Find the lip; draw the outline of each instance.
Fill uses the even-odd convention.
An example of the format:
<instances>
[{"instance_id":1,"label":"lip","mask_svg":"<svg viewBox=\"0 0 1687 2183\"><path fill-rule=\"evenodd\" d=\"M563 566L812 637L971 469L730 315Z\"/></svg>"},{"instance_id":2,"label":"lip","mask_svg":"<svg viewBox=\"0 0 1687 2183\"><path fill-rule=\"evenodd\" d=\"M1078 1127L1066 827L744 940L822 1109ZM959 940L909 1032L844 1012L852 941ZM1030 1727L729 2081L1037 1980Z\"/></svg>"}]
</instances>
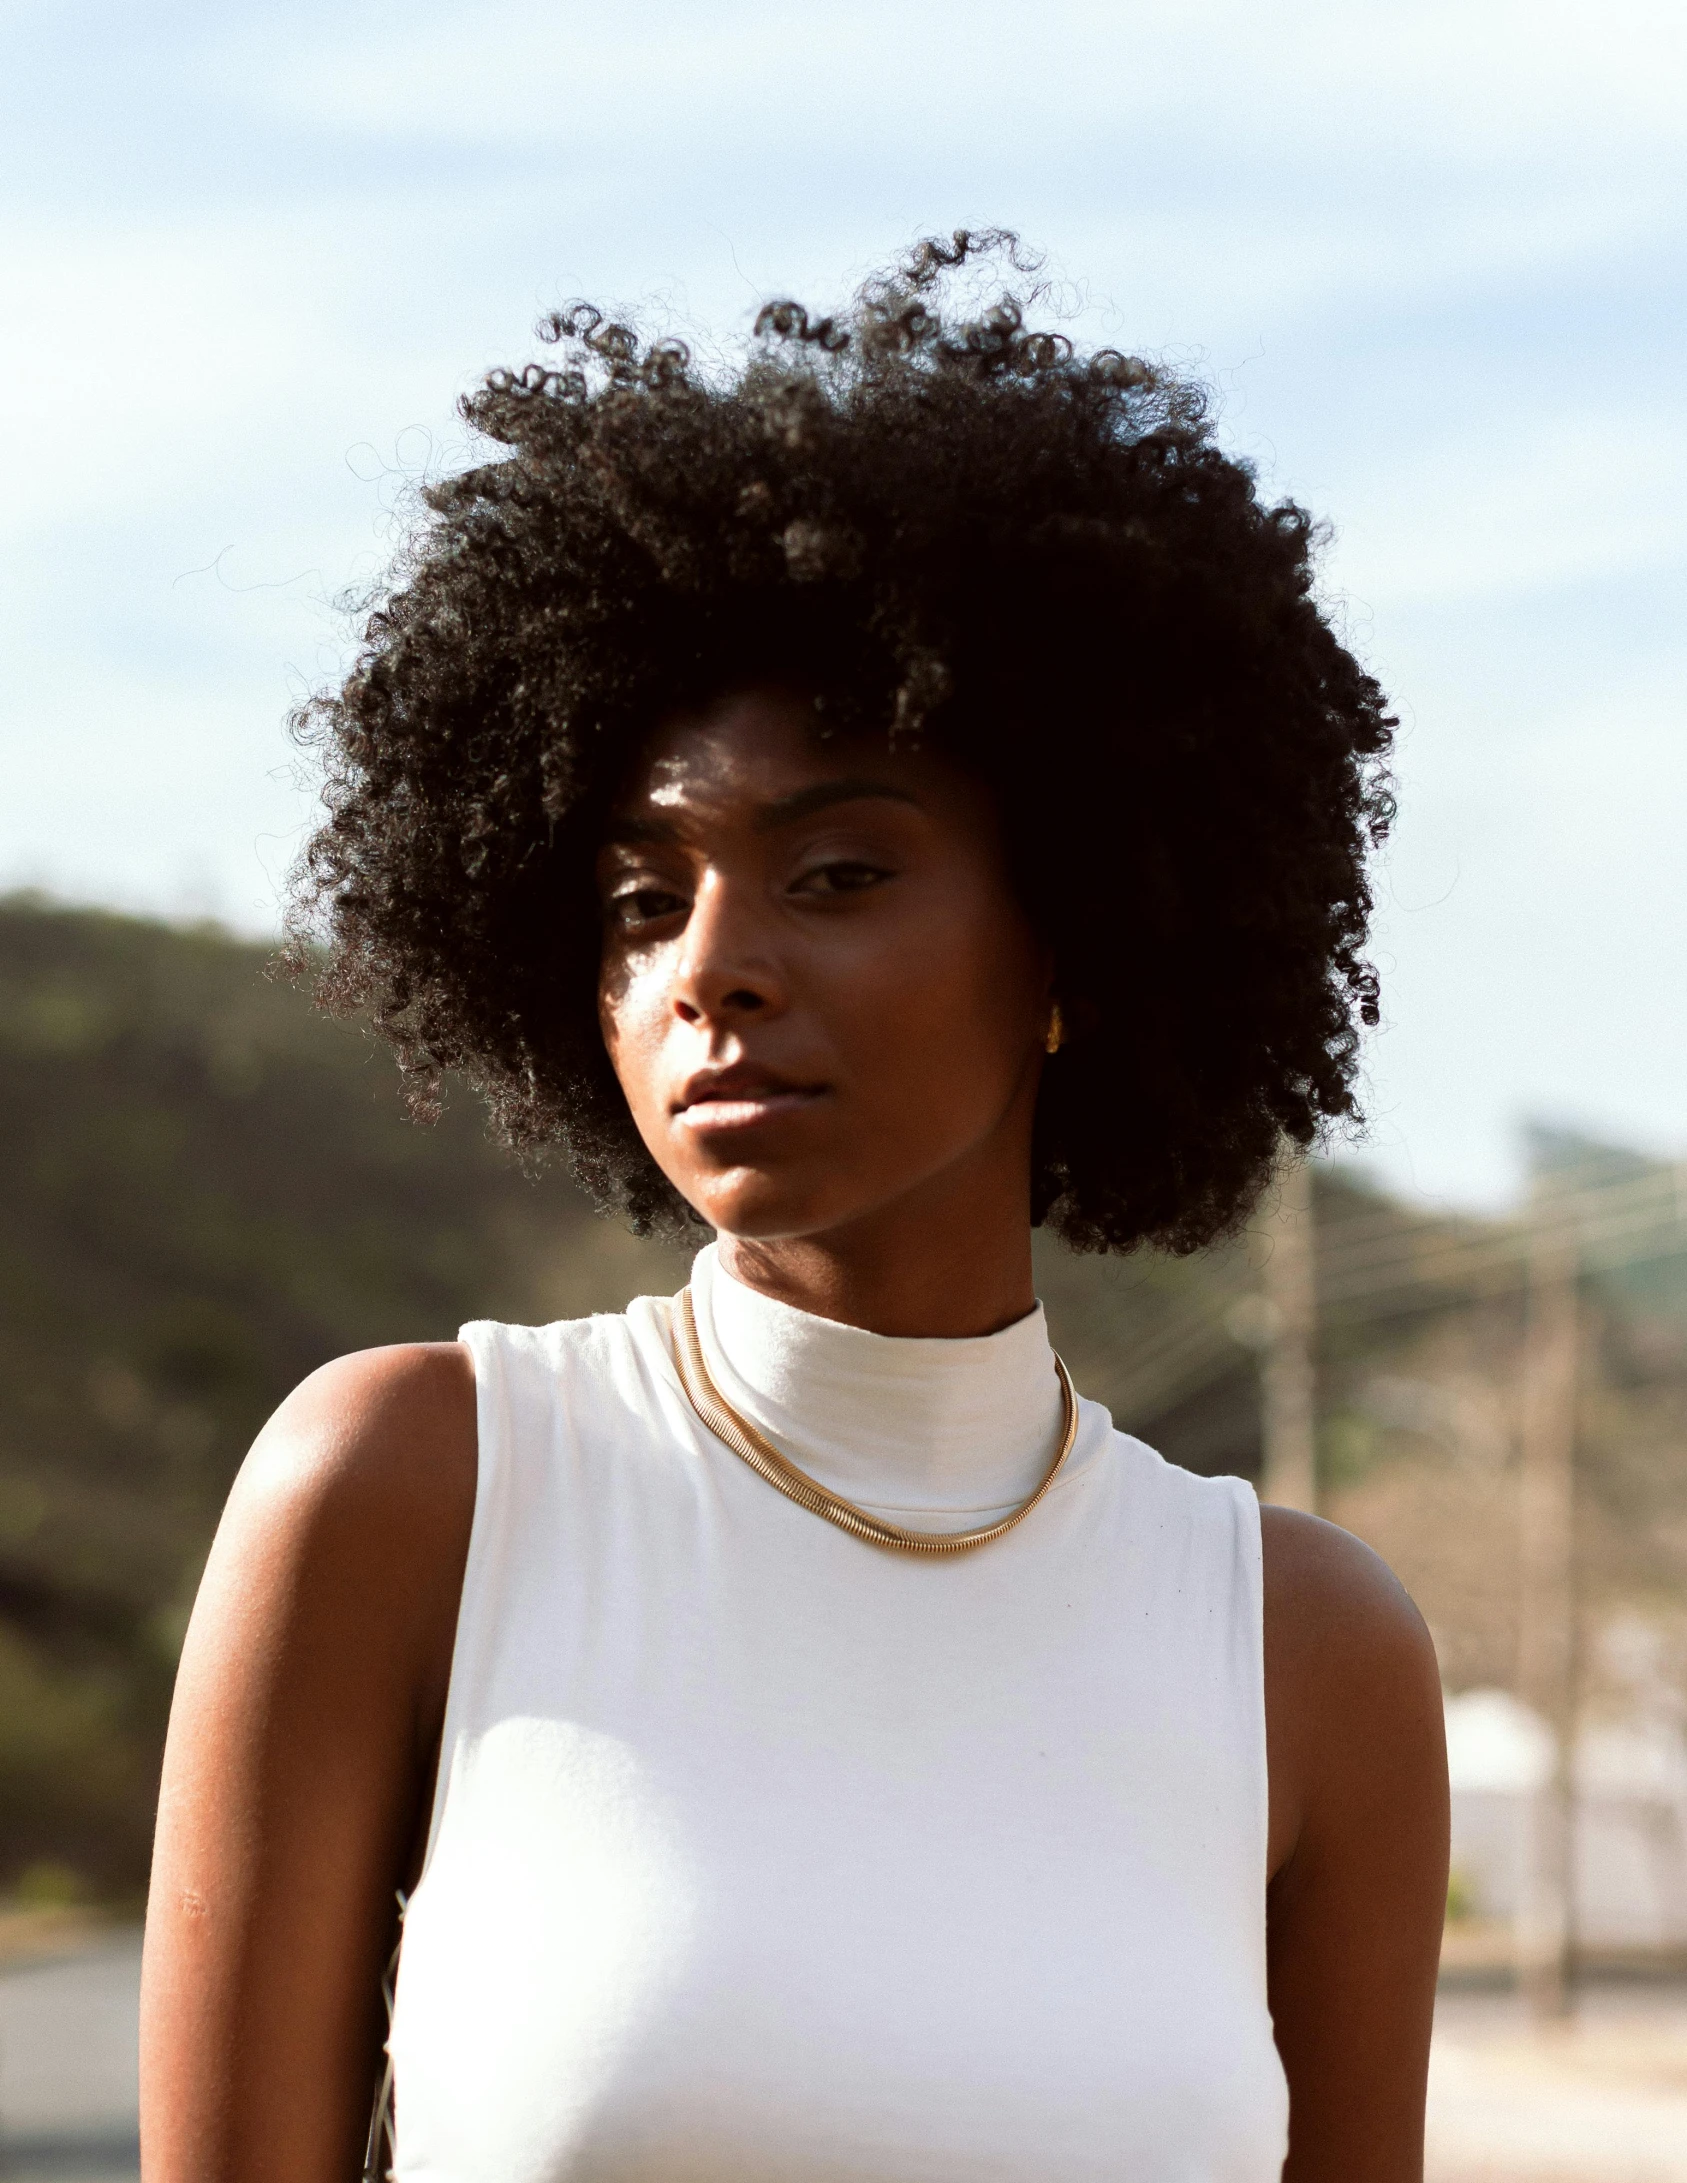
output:
<instances>
[{"instance_id":1,"label":"lip","mask_svg":"<svg viewBox=\"0 0 1687 2183\"><path fill-rule=\"evenodd\" d=\"M673 1112L674 1122L694 1133L710 1135L755 1127L810 1105L826 1094L825 1085L803 1085L751 1064L736 1064L723 1069L699 1071L687 1082Z\"/></svg>"}]
</instances>

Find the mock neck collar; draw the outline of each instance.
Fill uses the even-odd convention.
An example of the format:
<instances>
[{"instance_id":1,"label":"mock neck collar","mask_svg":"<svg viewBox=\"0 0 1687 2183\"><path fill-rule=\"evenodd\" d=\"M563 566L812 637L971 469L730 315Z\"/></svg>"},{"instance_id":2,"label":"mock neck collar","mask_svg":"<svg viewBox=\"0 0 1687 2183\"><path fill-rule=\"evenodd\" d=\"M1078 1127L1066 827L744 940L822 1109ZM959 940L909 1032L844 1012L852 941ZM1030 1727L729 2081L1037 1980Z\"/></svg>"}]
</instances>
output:
<instances>
[{"instance_id":1,"label":"mock neck collar","mask_svg":"<svg viewBox=\"0 0 1687 2183\"><path fill-rule=\"evenodd\" d=\"M793 1462L833 1491L884 1514L999 1516L1035 1490L1057 1449L1064 1410L1042 1306L994 1335L957 1339L888 1337L813 1315L757 1292L726 1273L712 1244L694 1261L691 1286L703 1356L721 1394Z\"/></svg>"}]
</instances>

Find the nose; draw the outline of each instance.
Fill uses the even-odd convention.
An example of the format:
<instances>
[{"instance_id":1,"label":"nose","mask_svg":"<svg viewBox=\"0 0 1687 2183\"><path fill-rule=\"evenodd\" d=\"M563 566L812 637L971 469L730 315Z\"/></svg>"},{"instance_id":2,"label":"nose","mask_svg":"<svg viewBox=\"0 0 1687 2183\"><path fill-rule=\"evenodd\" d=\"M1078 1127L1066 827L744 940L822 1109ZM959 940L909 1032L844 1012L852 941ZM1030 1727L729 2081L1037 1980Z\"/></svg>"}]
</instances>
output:
<instances>
[{"instance_id":1,"label":"nose","mask_svg":"<svg viewBox=\"0 0 1687 2183\"><path fill-rule=\"evenodd\" d=\"M736 882L717 870L710 870L699 885L681 938L674 968L671 1004L684 1022L726 1029L748 1017L776 1014L785 1006L786 994L758 889Z\"/></svg>"}]
</instances>

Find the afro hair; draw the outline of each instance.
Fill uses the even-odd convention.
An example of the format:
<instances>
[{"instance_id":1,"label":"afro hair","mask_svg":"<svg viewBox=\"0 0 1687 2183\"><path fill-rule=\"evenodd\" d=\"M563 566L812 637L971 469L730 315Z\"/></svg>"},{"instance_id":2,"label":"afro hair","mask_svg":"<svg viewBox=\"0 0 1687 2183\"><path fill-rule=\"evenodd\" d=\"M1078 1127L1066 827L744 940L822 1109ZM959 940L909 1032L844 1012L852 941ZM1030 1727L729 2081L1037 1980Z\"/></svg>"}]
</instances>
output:
<instances>
[{"instance_id":1,"label":"afro hair","mask_svg":"<svg viewBox=\"0 0 1687 2183\"><path fill-rule=\"evenodd\" d=\"M1385 765L1393 724L1380 691L1332 630L1314 591L1315 525L1298 505L1261 501L1251 469L1216 446L1202 388L1154 364L1029 324L1043 293L1012 235L962 233L921 247L828 318L786 301L763 308L742 361L705 371L677 339L650 340L580 304L541 325L556 359L490 375L462 405L490 458L425 490L428 514L374 606L349 678L296 715L295 732L322 752L326 811L294 878L293 949L329 1008L365 1012L396 1049L417 1112L433 1109L445 1071L464 1073L518 1149L556 1145L599 1204L646 1233L686 1216L636 1134L598 1031L594 857L609 803L658 721L737 687L777 680L814 696L818 733L925 739L986 780L1003 813L1015 886L1048 945L1071 1044L1042 1082L1034 1148L1033 1212L1078 1250L1195 1249L1232 1230L1253 1206L1285 1136L1302 1145L1354 1109L1360 1024L1377 1020L1376 979L1361 954L1371 904L1366 861L1392 816ZM1018 288L968 307L977 274L1002 261Z\"/></svg>"}]
</instances>

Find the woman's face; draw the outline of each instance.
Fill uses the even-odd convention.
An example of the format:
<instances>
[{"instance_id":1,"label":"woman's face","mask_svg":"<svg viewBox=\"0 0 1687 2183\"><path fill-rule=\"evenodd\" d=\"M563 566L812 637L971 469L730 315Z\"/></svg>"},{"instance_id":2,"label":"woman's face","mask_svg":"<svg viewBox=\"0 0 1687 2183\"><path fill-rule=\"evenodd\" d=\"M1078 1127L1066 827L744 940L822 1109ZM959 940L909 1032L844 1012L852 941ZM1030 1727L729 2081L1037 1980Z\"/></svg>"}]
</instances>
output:
<instances>
[{"instance_id":1,"label":"woman's face","mask_svg":"<svg viewBox=\"0 0 1687 2183\"><path fill-rule=\"evenodd\" d=\"M674 1187L719 1231L748 1239L814 1237L908 1199L931 1205L978 1188L1028 1190L1032 1117L1050 1013L1050 967L1007 883L995 814L986 790L936 753L891 753L881 742L816 740L809 702L783 691L746 690L661 728L616 807L597 866L605 924L599 1010L608 1051L645 1144Z\"/></svg>"}]
</instances>

